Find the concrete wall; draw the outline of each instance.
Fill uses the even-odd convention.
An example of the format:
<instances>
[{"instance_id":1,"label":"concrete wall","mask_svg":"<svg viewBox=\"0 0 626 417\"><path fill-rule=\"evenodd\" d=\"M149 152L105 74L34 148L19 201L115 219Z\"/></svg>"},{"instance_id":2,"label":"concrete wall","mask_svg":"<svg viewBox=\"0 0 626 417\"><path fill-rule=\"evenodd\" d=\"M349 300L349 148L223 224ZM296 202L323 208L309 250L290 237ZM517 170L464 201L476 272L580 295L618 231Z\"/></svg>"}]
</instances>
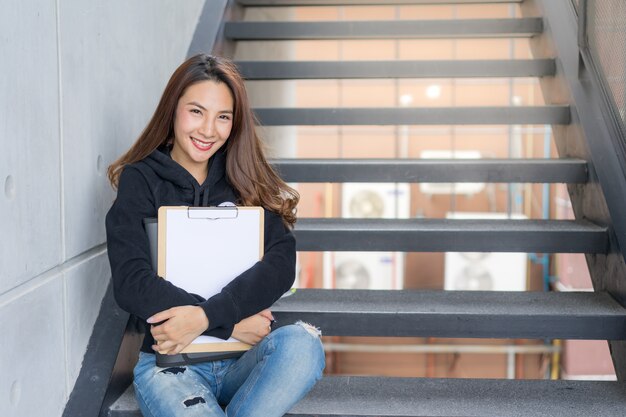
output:
<instances>
[{"instance_id":1,"label":"concrete wall","mask_svg":"<svg viewBox=\"0 0 626 417\"><path fill-rule=\"evenodd\" d=\"M0 12L0 141L3 150L0 154L0 367L0 415L4 417L60 416L80 370L82 360L110 275L105 244L104 217L114 197L106 177L106 167L132 143L148 120L170 74L185 57L203 5L203 0L140 0L128 1L32 0L2 2Z\"/></svg>"}]
</instances>

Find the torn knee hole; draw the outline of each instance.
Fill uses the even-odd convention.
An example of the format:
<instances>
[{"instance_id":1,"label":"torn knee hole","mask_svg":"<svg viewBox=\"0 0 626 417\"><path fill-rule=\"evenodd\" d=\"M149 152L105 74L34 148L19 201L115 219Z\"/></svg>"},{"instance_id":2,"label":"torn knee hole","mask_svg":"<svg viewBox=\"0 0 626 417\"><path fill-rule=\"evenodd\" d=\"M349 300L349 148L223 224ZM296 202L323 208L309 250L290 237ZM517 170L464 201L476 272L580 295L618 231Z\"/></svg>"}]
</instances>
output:
<instances>
[{"instance_id":1,"label":"torn knee hole","mask_svg":"<svg viewBox=\"0 0 626 417\"><path fill-rule=\"evenodd\" d=\"M167 368L162 371L160 371L164 374L170 374L175 375L184 373L186 370L186 368L184 367L169 367L171 368Z\"/></svg>"},{"instance_id":2,"label":"torn knee hole","mask_svg":"<svg viewBox=\"0 0 626 417\"><path fill-rule=\"evenodd\" d=\"M186 406L184 407L190 407L199 404L204 404L207 402L201 397L194 397L186 400L182 403Z\"/></svg>"},{"instance_id":3,"label":"torn knee hole","mask_svg":"<svg viewBox=\"0 0 626 417\"><path fill-rule=\"evenodd\" d=\"M298 321L294 324L302 326L307 332L313 336L321 337L322 333L320 329L317 327L311 324L307 323L303 321Z\"/></svg>"}]
</instances>

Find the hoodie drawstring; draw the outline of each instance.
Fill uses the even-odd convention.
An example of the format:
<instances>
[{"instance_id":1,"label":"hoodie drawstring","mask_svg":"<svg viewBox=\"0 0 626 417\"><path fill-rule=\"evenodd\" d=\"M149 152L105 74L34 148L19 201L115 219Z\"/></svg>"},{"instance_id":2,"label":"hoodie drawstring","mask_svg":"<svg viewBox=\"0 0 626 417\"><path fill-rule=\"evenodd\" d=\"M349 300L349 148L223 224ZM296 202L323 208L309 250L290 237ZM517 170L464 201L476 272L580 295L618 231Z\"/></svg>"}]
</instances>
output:
<instances>
[{"instance_id":1,"label":"hoodie drawstring","mask_svg":"<svg viewBox=\"0 0 626 417\"><path fill-rule=\"evenodd\" d=\"M208 206L209 198L209 188L207 187L201 188L203 187L199 187L194 184L193 189L194 187L194 197L193 206L196 207L206 207ZM202 192L202 204L200 204L200 195Z\"/></svg>"},{"instance_id":2,"label":"hoodie drawstring","mask_svg":"<svg viewBox=\"0 0 626 417\"><path fill-rule=\"evenodd\" d=\"M200 198L200 188L194 185L194 196L193 207L197 207L199 206ZM206 197L206 192L205 195Z\"/></svg>"}]
</instances>

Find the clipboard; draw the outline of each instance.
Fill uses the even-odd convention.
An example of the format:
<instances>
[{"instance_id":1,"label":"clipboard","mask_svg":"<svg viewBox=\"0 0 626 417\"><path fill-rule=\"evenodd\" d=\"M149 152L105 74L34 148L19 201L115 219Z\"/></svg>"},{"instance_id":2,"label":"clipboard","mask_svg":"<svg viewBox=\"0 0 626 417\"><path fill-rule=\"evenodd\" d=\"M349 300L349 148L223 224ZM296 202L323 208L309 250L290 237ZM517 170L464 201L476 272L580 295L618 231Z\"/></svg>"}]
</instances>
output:
<instances>
[{"instance_id":1,"label":"clipboard","mask_svg":"<svg viewBox=\"0 0 626 417\"><path fill-rule=\"evenodd\" d=\"M263 257L264 249L264 212L262 207L208 207L162 206L158 210L157 265L158 275L191 293L197 294L207 299L216 294L233 279L251 267ZM211 336L199 336L178 355L169 355L157 354L157 366L169 366L236 357L248 350L252 346L232 338L225 341Z\"/></svg>"}]
</instances>

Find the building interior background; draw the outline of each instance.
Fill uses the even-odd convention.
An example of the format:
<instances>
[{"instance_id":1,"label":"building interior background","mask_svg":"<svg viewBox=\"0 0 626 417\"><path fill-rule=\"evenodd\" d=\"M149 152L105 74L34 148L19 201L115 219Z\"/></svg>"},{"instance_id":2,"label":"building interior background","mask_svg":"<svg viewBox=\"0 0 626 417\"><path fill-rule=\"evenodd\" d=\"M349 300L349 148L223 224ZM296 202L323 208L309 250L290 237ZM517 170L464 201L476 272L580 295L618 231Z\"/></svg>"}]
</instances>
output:
<instances>
[{"instance_id":1,"label":"building interior background","mask_svg":"<svg viewBox=\"0 0 626 417\"><path fill-rule=\"evenodd\" d=\"M602 341L339 337L325 337L328 374L422 377L563 379L616 379L606 341ZM299 252L297 286L305 288L485 290L502 291L546 291L593 290L584 254L340 252ZM321 183L294 185L301 194L298 217L471 218L567 219L574 218L565 184L431 183ZM261 135L267 139L269 156L286 158L558 158L550 125L528 125L408 126L310 126L261 128ZM545 104L537 78L447 78L443 79L247 81L253 106L346 107L530 106ZM265 60L272 59L354 61L399 60L532 59L528 38L478 39L240 41L234 54L235 60ZM295 7L263 9L247 8L244 20L332 21L479 18L513 18L521 16L518 4L472 4L456 5Z\"/></svg>"}]
</instances>

